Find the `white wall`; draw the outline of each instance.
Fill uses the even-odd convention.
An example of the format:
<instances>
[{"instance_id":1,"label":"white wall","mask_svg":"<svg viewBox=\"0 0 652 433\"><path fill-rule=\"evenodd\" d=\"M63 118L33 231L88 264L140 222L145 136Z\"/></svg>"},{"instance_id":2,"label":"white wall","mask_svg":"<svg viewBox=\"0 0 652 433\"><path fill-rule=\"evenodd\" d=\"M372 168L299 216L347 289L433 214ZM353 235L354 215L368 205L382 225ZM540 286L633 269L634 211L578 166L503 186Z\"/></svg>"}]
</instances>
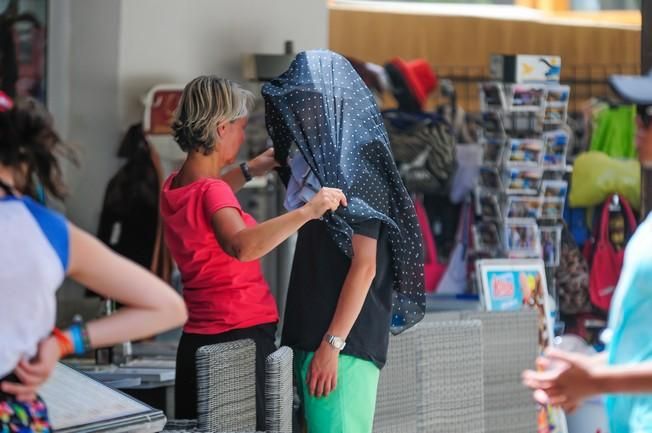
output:
<instances>
[{"instance_id":1,"label":"white wall","mask_svg":"<svg viewBox=\"0 0 652 433\"><path fill-rule=\"evenodd\" d=\"M282 53L284 40L294 40L296 50L327 47L328 14L325 0L59 0L51 2L48 71L49 106L64 137L80 148L81 168L66 167L66 177L72 193L66 204L68 217L83 228L92 232L96 232L105 186L121 162L114 156L121 136L128 126L142 118L141 98L152 85L165 82L185 83L197 75L210 73L241 81L241 58L244 53Z\"/></svg>"},{"instance_id":2,"label":"white wall","mask_svg":"<svg viewBox=\"0 0 652 433\"><path fill-rule=\"evenodd\" d=\"M66 213L71 221L92 233L96 232L104 190L107 182L119 166L114 154L121 132L118 113L118 68L121 1L109 0L57 0L50 3L48 36L47 83L48 106L53 114L56 126L62 137L78 149L80 167L74 167L69 164L63 164L70 195L66 202ZM83 292L80 287L67 280L59 294L61 300L80 296ZM85 311L78 303L74 305L75 312ZM97 312L93 310L84 315L93 316ZM61 318L65 320L65 310L61 310ZM59 308L67 305L64 301Z\"/></svg>"},{"instance_id":3,"label":"white wall","mask_svg":"<svg viewBox=\"0 0 652 433\"><path fill-rule=\"evenodd\" d=\"M48 14L48 44L47 49L48 53L46 66L47 72L47 101L49 110L53 115L59 132L63 137L68 137L69 104L70 100L70 78L68 73L70 65L70 22L71 18L70 7L70 0L60 0L55 7L51 4Z\"/></svg>"},{"instance_id":4,"label":"white wall","mask_svg":"<svg viewBox=\"0 0 652 433\"><path fill-rule=\"evenodd\" d=\"M241 80L241 58L244 53L283 53L284 40L294 40L295 52L306 49L327 47L328 12L325 0L195 0L189 1L167 0L131 0L123 2L121 14L122 30L120 37L120 105L122 126L139 119L141 115L140 97L153 85L161 82L184 83L201 74L214 74L236 80Z\"/></svg>"},{"instance_id":5,"label":"white wall","mask_svg":"<svg viewBox=\"0 0 652 433\"><path fill-rule=\"evenodd\" d=\"M118 77L120 18L121 2L101 0L72 0L70 11L71 23L70 30L69 87L68 136L71 143L80 149L80 169L69 170L70 198L66 203L69 217L85 229L96 233L104 190L108 181L119 166L115 154L121 133L119 122L118 102L119 82Z\"/></svg>"}]
</instances>

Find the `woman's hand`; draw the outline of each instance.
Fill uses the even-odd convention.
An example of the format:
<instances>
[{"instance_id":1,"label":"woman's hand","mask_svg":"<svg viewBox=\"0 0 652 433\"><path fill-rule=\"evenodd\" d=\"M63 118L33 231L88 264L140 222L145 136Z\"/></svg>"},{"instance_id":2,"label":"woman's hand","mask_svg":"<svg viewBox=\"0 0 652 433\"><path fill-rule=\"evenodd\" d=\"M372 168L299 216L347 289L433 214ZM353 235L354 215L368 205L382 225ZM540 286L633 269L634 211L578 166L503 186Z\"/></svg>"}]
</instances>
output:
<instances>
[{"instance_id":1,"label":"woman's hand","mask_svg":"<svg viewBox=\"0 0 652 433\"><path fill-rule=\"evenodd\" d=\"M21 360L14 372L20 383L4 382L0 383L0 388L3 392L14 395L18 401L31 401L35 399L38 388L47 380L54 369L61 356L60 348L55 338L51 336L43 340L39 343L37 355L31 361Z\"/></svg>"},{"instance_id":2,"label":"woman's hand","mask_svg":"<svg viewBox=\"0 0 652 433\"><path fill-rule=\"evenodd\" d=\"M340 205L345 207L348 205L347 200L344 194L340 189L323 187L303 208L308 212L309 219L316 219L320 218L328 211L336 211L340 206Z\"/></svg>"},{"instance_id":3,"label":"woman's hand","mask_svg":"<svg viewBox=\"0 0 652 433\"><path fill-rule=\"evenodd\" d=\"M331 392L335 390L337 383L338 363L339 351L323 340L320 346L315 353L308 369L306 380L310 395L316 397L327 397Z\"/></svg>"},{"instance_id":4,"label":"woman's hand","mask_svg":"<svg viewBox=\"0 0 652 433\"><path fill-rule=\"evenodd\" d=\"M279 163L275 160L274 155L274 148L269 148L255 158L248 162L249 168L252 176L257 177L263 176L270 172L273 169L279 166Z\"/></svg>"}]
</instances>

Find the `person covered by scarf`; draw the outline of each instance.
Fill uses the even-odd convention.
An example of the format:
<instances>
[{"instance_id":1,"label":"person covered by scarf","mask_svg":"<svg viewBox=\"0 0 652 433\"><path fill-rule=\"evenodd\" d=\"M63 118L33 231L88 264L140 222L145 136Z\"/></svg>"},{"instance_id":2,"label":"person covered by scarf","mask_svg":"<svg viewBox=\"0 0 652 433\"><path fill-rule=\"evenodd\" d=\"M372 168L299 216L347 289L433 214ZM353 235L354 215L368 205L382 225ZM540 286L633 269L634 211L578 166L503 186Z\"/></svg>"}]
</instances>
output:
<instances>
[{"instance_id":1,"label":"person covered by scarf","mask_svg":"<svg viewBox=\"0 0 652 433\"><path fill-rule=\"evenodd\" d=\"M309 432L371 432L379 373L385 363L390 331L397 334L416 324L424 316L425 306L422 240L413 203L402 182L391 153L388 137L378 108L372 94L347 60L331 51L311 51L298 54L286 73L264 86L262 91L266 106L266 125L274 144L276 158L285 168L283 179L288 181L287 206L299 205L320 187L340 188L347 197L348 205L307 224L299 230L288 292L282 343L295 349L295 369L303 402L304 416Z\"/></svg>"}]
</instances>

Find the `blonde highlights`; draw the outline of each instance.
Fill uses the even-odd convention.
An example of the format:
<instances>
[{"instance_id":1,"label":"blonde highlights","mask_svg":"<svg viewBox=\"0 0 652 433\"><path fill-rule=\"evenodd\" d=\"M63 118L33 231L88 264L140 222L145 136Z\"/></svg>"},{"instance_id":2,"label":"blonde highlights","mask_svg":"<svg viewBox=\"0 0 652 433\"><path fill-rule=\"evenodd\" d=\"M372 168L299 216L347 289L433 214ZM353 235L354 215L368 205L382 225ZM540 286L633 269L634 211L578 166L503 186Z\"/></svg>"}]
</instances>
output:
<instances>
[{"instance_id":1,"label":"blonde highlights","mask_svg":"<svg viewBox=\"0 0 652 433\"><path fill-rule=\"evenodd\" d=\"M206 154L210 154L219 140L217 133L217 126L227 122L231 122L247 116L253 107L254 97L252 93L244 89L238 84L232 81L214 76L201 76L194 79L186 85L177 109L172 127L175 139L183 151L201 150Z\"/></svg>"}]
</instances>

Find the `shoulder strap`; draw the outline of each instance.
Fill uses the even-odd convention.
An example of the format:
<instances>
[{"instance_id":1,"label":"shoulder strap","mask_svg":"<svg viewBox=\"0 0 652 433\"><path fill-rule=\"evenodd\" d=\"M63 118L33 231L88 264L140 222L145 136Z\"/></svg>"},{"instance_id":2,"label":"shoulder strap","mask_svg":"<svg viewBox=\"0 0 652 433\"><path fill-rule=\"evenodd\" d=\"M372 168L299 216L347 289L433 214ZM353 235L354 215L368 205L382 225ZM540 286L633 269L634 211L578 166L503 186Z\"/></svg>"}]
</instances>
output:
<instances>
[{"instance_id":1,"label":"shoulder strap","mask_svg":"<svg viewBox=\"0 0 652 433\"><path fill-rule=\"evenodd\" d=\"M626 199L621 196L619 199L626 218L629 232L628 235L631 236L637 228L637 222L633 212L629 204Z\"/></svg>"},{"instance_id":2,"label":"shoulder strap","mask_svg":"<svg viewBox=\"0 0 652 433\"><path fill-rule=\"evenodd\" d=\"M602 243L607 241L609 236L609 206L612 200L613 194L604 202L601 214L599 225L597 232L598 235L597 240L598 243Z\"/></svg>"}]
</instances>

